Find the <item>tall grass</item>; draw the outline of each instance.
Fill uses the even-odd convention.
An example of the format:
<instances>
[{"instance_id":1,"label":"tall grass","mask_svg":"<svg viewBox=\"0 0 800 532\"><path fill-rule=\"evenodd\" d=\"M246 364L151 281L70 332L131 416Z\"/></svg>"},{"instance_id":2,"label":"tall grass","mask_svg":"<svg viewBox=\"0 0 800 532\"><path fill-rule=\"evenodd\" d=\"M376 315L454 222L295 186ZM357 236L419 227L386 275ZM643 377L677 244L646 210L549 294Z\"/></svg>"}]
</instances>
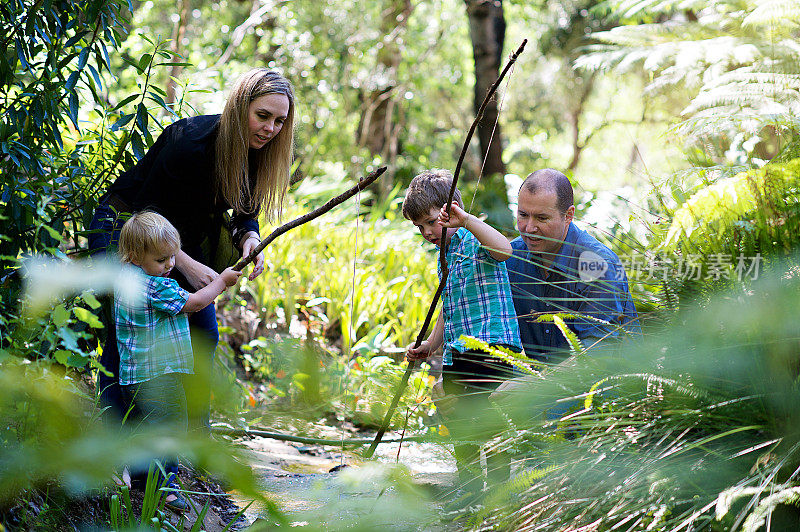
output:
<instances>
[{"instance_id":1,"label":"tall grass","mask_svg":"<svg viewBox=\"0 0 800 532\"><path fill-rule=\"evenodd\" d=\"M517 476L506 486L497 487L485 510L474 517L470 527L530 530L730 530L771 519L773 530L794 530L800 523L800 513L792 505L800 473L800 389L798 385L800 325L795 318L800 282L795 273L757 282L748 296L720 294L708 306L684 311L672 325L640 342L630 342L622 349L596 350L544 371L543 378L531 379L500 403L512 426L501 445L516 450L518 458Z\"/></svg>"}]
</instances>

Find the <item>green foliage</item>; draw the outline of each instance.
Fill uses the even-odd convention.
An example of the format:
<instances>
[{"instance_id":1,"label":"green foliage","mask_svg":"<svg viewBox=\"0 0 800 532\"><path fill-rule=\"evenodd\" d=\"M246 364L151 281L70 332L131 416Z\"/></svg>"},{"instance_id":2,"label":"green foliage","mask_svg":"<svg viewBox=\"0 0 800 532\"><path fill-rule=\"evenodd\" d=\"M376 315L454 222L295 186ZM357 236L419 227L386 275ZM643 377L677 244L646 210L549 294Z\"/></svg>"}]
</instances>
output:
<instances>
[{"instance_id":1,"label":"green foliage","mask_svg":"<svg viewBox=\"0 0 800 532\"><path fill-rule=\"evenodd\" d=\"M133 434L106 429L95 422L92 398L88 396L74 373L58 371L58 367L39 364L12 364L6 361L0 373L0 413L5 421L0 436L4 451L0 467L0 505L7 505L26 490L42 486L56 480L71 494L76 495L98 487L109 481L113 472L126 464L148 463L152 456L174 453L186 456L195 466L204 467L239 486L250 495L259 499L250 470L235 458L223 444L200 438L190 438L167 433L144 432Z\"/></svg>"},{"instance_id":2,"label":"green foliage","mask_svg":"<svg viewBox=\"0 0 800 532\"><path fill-rule=\"evenodd\" d=\"M798 217L800 158L784 164L769 164L760 169L749 170L730 178L721 179L701 190L685 201L674 214L671 225L658 250L671 251L679 248L686 253L697 253L706 257L714 253L726 252L732 255L738 254L753 255L760 252L765 255L782 254L793 249L798 243Z\"/></svg>"},{"instance_id":3,"label":"green foliage","mask_svg":"<svg viewBox=\"0 0 800 532\"><path fill-rule=\"evenodd\" d=\"M462 335L459 339L464 342L465 347L470 350L480 350L499 360L505 362L521 372L528 375L538 375L538 372L533 369L535 367L541 367L543 366L534 360L529 358L523 353L517 353L507 348L489 345L488 343L476 338Z\"/></svg>"},{"instance_id":4,"label":"green foliage","mask_svg":"<svg viewBox=\"0 0 800 532\"><path fill-rule=\"evenodd\" d=\"M314 420L322 416L335 416L347 419L362 427L378 427L388 408L385 398L393 394L400 382L406 367L405 363L399 364L392 358L371 353L361 356L350 357L334 352L328 352L294 339L267 342L262 336L244 347L243 364L255 381L246 393L250 404L246 416L250 423L272 422L272 413L289 412L298 417ZM393 427L423 429L423 420L432 413L433 405L430 399L430 390L434 380L428 373L427 366L412 376L392 420Z\"/></svg>"},{"instance_id":5,"label":"green foliage","mask_svg":"<svg viewBox=\"0 0 800 532\"><path fill-rule=\"evenodd\" d=\"M606 32L594 33L593 37L606 44L591 47L591 52L577 61L578 67L593 71L615 68L620 71L628 71L639 64L652 78L646 91L663 92L685 87L695 93L682 112L685 121L676 129L700 148L706 161L744 163L772 158L784 142L797 134L797 92L800 86L795 35L798 11L784 2L761 1L743 4L737 0L721 0L678 4L674 2L633 2L623 0L611 3L617 14L634 23L618 26Z\"/></svg>"},{"instance_id":6,"label":"green foliage","mask_svg":"<svg viewBox=\"0 0 800 532\"><path fill-rule=\"evenodd\" d=\"M800 454L796 404L800 397L796 354L797 322L792 316L800 287L795 274L784 272L755 284L747 295L723 294L708 305L683 312L677 323L663 332L629 344L618 353L601 349L542 372L545 378L525 380L525 385L500 403L514 427L504 445L525 453L520 476L533 478L473 522L474 528L490 525L506 530L529 524L533 530L555 530L593 525L602 529L626 526L634 529L667 530L688 526L713 530L738 529L736 523L754 527L780 504L794 500ZM559 405L587 397L579 407L565 414ZM790 530L796 523L790 512L783 526ZM751 499L747 505L730 505L738 497ZM566 437L545 440L547 433Z\"/></svg>"},{"instance_id":7,"label":"green foliage","mask_svg":"<svg viewBox=\"0 0 800 532\"><path fill-rule=\"evenodd\" d=\"M0 220L0 252L3 268L13 266L13 260L21 253L53 249L60 243L60 235L68 222L65 211L79 203L81 182L91 176L94 169L82 155L84 148L78 144L82 130L80 100L90 95L95 102L102 103L103 84L100 74L110 68L107 43L116 44L122 39L122 12L129 4L124 1L94 1L84 2L56 1L43 4L15 0L4 4L0 12L0 24L4 29L3 45L5 52L0 60L0 77L4 91L0 112L6 117L0 130L0 172L4 177L0 190L0 199L7 215ZM62 134L69 129L69 137Z\"/></svg>"},{"instance_id":8,"label":"green foliage","mask_svg":"<svg viewBox=\"0 0 800 532\"><path fill-rule=\"evenodd\" d=\"M250 408L241 422L270 417L273 408L314 416L336 414L372 427L384 416L387 395L397 386L405 367L393 358L415 338L436 284L435 255L399 220L398 203L403 183L423 167L452 167L470 118L470 57L462 2L438 0L413 4L409 19L386 33L385 3L325 0L264 5L222 0L193 2L182 39L169 43L161 39L176 30L175 2L11 1L0 6L5 54L0 58L0 504L54 481L77 493L98 485L121 463L148 459L157 447L183 453L253 492L252 478L231 460L230 451L206 442L178 441L167 435L120 436L99 429L78 369L95 366L94 335L101 330L93 291L57 292L62 299L42 305L37 314L23 315L18 277L7 274L32 252L62 256L85 247L84 234L98 195L120 170L142 156L162 124L197 108L220 112L225 89L240 72L260 64L279 69L297 86L298 166L308 177L295 194L290 217L332 196L351 177L375 162L358 135L371 95L390 86L399 154L394 161L395 192L360 214L360 201L295 230L267 249L267 274L246 285L241 298L268 325L241 353L242 364L255 383L243 385ZM772 270L791 278L796 274L774 258L794 248L797 236L798 131L796 25L799 11L793 1L777 0L741 4L735 0L506 3L509 37L521 31L540 35L541 50L520 59L502 114L509 170L522 175L549 163L565 168L572 149L587 148L583 159L592 161L579 182L603 185L634 168L634 156L614 167L607 162L629 145L656 146L671 169L685 162L665 155L662 126L682 116L683 123L673 131L688 138L686 159L701 168L665 182L648 207L667 220L656 231L648 250L674 262L695 254L700 264L714 256L762 253ZM625 359L594 349L536 377L529 398L503 409L511 423L502 443L519 451L523 466L517 478L493 493L474 526L575 528L597 522L598 527L668 529L690 522L710 529L745 523L752 527L797 493L795 349L787 339L798 337L789 319L797 312L785 298L796 297L795 284L757 291L749 282L727 296L743 306L712 303L714 290L727 283L683 283L665 279L663 300L681 311L697 298L709 306L696 314L675 314L679 327L626 350ZM512 229L503 186L498 179L464 187L465 199L475 195L474 212L485 212L499 229ZM418 428L432 409L427 371L415 375L392 422ZM588 37L606 42L577 64L591 71L573 71L570 62L588 41L586 30L595 31L622 20L626 25ZM408 486L401 472L381 472L380 486ZM618 215L604 218L612 238L625 239ZM215 388L215 406L230 404L230 385ZM466 159L465 177L476 176L481 163L473 153ZM396 73L383 62L387 48L401 55ZM530 362L501 351L494 354L524 370ZM180 73L174 102L163 88L176 71ZM542 422L541 416L557 401L570 406ZM553 316L576 354L585 350ZM124 493L112 502L119 516L127 504ZM297 338L276 342L270 327ZM629 122L635 130L611 131L615 122ZM354 524L368 527L370 517L354 513ZM716 502L722 521L714 523L709 510ZM722 500L749 497L745 508ZM237 382L232 369L220 376L228 384ZM424 528L428 522L416 514L408 520ZM650 78L640 106L639 84ZM648 159L647 175L659 175ZM247 404L230 408L232 418Z\"/></svg>"},{"instance_id":9,"label":"green foliage","mask_svg":"<svg viewBox=\"0 0 800 532\"><path fill-rule=\"evenodd\" d=\"M8 356L51 358L61 364L79 368L95 363L91 352L94 333L103 326L97 316L99 304L91 293L85 291L79 298L56 303L45 315L35 308L32 318L21 316L19 267L21 258L36 253L65 258L65 251L75 255L85 244L85 231L100 193L122 165L130 166L153 141L148 127L154 122L148 105L169 108L160 95L164 92L149 83L155 69L171 65L171 54L164 50L164 42L147 41L151 49L131 65L141 78L138 91L125 97L115 106L108 101L108 82L111 66L109 53L124 39L126 17L132 7L127 1L33 3L14 0L0 8L0 23L7 31L3 41L8 52L0 59L0 73L5 91L0 110L7 119L0 128L0 202L6 215L0 218L0 262L4 270L0 298L0 326L4 339L2 350ZM24 321L38 321L38 327Z\"/></svg>"},{"instance_id":10,"label":"green foliage","mask_svg":"<svg viewBox=\"0 0 800 532\"><path fill-rule=\"evenodd\" d=\"M186 515L182 514L177 526L172 524L164 510L167 488L163 487L159 489L157 485L159 478L157 472L161 464L151 464L148 473L142 503L141 512L137 520L131 500L130 491L127 486L120 487L117 492L110 497L109 504L109 520L113 531L118 532L128 530L147 530L151 529L169 532L179 532L187 530ZM189 528L189 532L199 532L210 507L210 501L208 499L197 514L193 525ZM236 518L225 527L226 531Z\"/></svg>"},{"instance_id":11,"label":"green foliage","mask_svg":"<svg viewBox=\"0 0 800 532\"><path fill-rule=\"evenodd\" d=\"M388 202L393 207L382 215L374 212L367 218L354 218L355 212L352 204L297 228L287 237L278 239L268 249L265 268L269 273L244 286L254 299L256 308L264 309L267 318L276 319L289 328L295 315L305 316L309 333L341 342L341 350L347 354L353 351L397 352L413 341L423 321L438 282L433 254L426 251L426 243L416 236L412 225L400 217L396 209L398 198ZM288 210L291 217L310 209L301 200L316 185L303 183L294 196L300 204Z\"/></svg>"}]
</instances>

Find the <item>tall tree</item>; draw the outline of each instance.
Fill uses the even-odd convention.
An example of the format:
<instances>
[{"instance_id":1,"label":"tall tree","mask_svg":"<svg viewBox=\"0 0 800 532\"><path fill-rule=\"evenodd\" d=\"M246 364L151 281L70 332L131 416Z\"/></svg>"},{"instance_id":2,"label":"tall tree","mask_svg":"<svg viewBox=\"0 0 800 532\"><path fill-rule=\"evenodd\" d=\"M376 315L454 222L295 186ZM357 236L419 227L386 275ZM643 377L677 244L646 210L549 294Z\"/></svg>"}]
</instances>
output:
<instances>
[{"instance_id":1,"label":"tall tree","mask_svg":"<svg viewBox=\"0 0 800 532\"><path fill-rule=\"evenodd\" d=\"M475 78L473 108L476 113L491 85L498 77L501 64L505 35L506 25L503 11L502 0L465 0L469 22L469 33L472 44L475 68ZM482 161L485 160L481 175L506 174L506 168L502 158L502 138L500 126L498 122L498 109L497 100L493 99L487 106L477 129Z\"/></svg>"},{"instance_id":2,"label":"tall tree","mask_svg":"<svg viewBox=\"0 0 800 532\"><path fill-rule=\"evenodd\" d=\"M381 15L380 32L383 36L377 58L377 71L371 87L364 91L359 125L357 131L357 140L360 146L365 146L373 157L377 156L390 167L390 175L376 183L375 189L382 198L391 190L393 182L391 178L393 162L396 158L399 148L399 133L402 120L399 119L397 70L402 58L402 43L409 17L413 9L410 0L386 0Z\"/></svg>"},{"instance_id":3,"label":"tall tree","mask_svg":"<svg viewBox=\"0 0 800 532\"><path fill-rule=\"evenodd\" d=\"M179 78L182 70L181 45L184 39L189 18L189 0L179 0L178 5L179 10L178 19L174 27L170 44L170 50L173 54L172 60L174 64L170 68L166 91L166 102L172 106L176 100L176 90L177 78Z\"/></svg>"}]
</instances>

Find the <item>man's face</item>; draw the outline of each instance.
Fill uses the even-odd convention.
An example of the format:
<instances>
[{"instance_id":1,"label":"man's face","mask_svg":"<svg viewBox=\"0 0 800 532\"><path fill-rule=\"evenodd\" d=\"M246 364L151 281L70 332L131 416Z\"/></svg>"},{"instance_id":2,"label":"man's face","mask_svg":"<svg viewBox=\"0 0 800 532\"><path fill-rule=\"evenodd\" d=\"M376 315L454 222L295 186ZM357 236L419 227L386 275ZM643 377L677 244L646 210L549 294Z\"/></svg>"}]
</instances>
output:
<instances>
[{"instance_id":1,"label":"man's face","mask_svg":"<svg viewBox=\"0 0 800 532\"><path fill-rule=\"evenodd\" d=\"M570 206L566 213L561 213L557 207L557 198L555 190L541 190L534 194L523 187L520 191L518 200L517 227L528 249L540 255L542 259L552 262L560 249L574 214L574 206Z\"/></svg>"}]
</instances>

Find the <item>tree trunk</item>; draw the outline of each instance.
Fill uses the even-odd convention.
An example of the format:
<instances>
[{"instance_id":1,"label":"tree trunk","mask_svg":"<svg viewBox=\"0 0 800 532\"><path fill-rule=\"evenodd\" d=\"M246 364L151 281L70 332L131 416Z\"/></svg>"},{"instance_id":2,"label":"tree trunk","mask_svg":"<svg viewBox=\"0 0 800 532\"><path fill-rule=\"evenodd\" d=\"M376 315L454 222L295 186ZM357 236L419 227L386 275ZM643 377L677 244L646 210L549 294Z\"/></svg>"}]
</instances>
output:
<instances>
[{"instance_id":1,"label":"tree trunk","mask_svg":"<svg viewBox=\"0 0 800 532\"><path fill-rule=\"evenodd\" d=\"M567 170L574 171L578 166L583 150L586 146L593 135L603 127L602 125L586 134L582 140L581 135L581 120L583 116L585 105L593 91L596 72L592 72L590 75L581 77L575 75L573 88L578 94L577 100L569 111L567 117L570 127L572 139L572 156ZM565 63L566 68L571 68L571 61Z\"/></svg>"},{"instance_id":2,"label":"tree trunk","mask_svg":"<svg viewBox=\"0 0 800 532\"><path fill-rule=\"evenodd\" d=\"M497 79L501 66L502 56L506 27L501 0L465 0L469 22L470 37L472 42L475 67L474 112L477 112L492 83ZM483 117L477 126L477 130L480 147L481 160L485 161L482 172L484 176L498 173L505 174L506 169L502 159L502 138L500 125L497 120L498 116L497 98L495 98L487 105Z\"/></svg>"},{"instance_id":3,"label":"tree trunk","mask_svg":"<svg viewBox=\"0 0 800 532\"><path fill-rule=\"evenodd\" d=\"M378 54L378 61L375 85L363 94L362 112L356 138L358 145L366 147L372 156L380 158L389 168L387 175L375 185L373 190L383 199L393 188L393 163L399 151L399 139L400 125L402 121L397 94L397 70L402 58L402 54L399 42L404 35L408 19L413 9L411 0L385 0L381 18L380 32L383 36L382 46Z\"/></svg>"},{"instance_id":4,"label":"tree trunk","mask_svg":"<svg viewBox=\"0 0 800 532\"><path fill-rule=\"evenodd\" d=\"M189 17L189 0L179 0L179 19L173 31L170 49L173 55L171 61L176 62L183 62L184 60L177 55L180 54L181 42L184 38L185 32ZM175 79L179 77L183 67L175 65L170 67L166 90L166 103L172 106L176 100L176 83Z\"/></svg>"}]
</instances>

